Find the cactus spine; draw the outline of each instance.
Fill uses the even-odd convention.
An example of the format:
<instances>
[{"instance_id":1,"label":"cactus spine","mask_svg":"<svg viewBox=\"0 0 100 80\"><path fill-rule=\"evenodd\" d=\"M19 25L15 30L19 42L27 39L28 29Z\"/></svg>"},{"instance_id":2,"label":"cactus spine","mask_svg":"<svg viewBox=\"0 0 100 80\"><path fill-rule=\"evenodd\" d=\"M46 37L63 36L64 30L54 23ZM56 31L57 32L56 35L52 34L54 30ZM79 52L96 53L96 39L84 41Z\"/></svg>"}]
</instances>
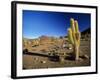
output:
<instances>
[{"instance_id":1,"label":"cactus spine","mask_svg":"<svg viewBox=\"0 0 100 80\"><path fill-rule=\"evenodd\" d=\"M75 60L79 60L79 54L80 40L80 33L79 29L78 22L72 18L70 20L70 28L68 28L68 38L69 42L73 45L74 50L74 54Z\"/></svg>"}]
</instances>

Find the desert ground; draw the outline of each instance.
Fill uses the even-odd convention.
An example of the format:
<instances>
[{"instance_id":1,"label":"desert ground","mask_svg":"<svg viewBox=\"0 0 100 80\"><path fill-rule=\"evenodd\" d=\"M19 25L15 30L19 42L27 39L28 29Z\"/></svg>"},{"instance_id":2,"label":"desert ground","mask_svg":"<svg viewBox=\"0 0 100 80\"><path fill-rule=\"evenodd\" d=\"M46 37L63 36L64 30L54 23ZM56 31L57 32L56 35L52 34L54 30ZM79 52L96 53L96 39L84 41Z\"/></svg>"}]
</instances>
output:
<instances>
[{"instance_id":1,"label":"desert ground","mask_svg":"<svg viewBox=\"0 0 100 80\"><path fill-rule=\"evenodd\" d=\"M36 39L23 39L23 69L34 69L49 68L67 67L77 67L90 66L91 64L91 54L90 50L91 44L90 45L91 41L89 40L91 40L89 35L90 35L89 33L87 37L85 37L81 38L80 49L79 57L80 57L78 61L75 61L71 55L73 53L73 49L72 45L68 42L67 38L62 38L64 37L57 38L45 36L42 36Z\"/></svg>"}]
</instances>

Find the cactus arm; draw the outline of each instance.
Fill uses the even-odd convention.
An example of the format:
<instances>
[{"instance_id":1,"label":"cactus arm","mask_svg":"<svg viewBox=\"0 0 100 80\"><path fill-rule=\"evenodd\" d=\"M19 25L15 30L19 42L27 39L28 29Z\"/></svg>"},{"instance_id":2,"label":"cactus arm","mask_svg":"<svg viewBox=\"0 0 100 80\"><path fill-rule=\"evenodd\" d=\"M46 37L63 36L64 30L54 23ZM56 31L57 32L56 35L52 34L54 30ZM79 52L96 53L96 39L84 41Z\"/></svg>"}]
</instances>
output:
<instances>
[{"instance_id":1,"label":"cactus arm","mask_svg":"<svg viewBox=\"0 0 100 80\"><path fill-rule=\"evenodd\" d=\"M79 28L78 23L75 19L75 30L77 34L79 32Z\"/></svg>"},{"instance_id":2,"label":"cactus arm","mask_svg":"<svg viewBox=\"0 0 100 80\"><path fill-rule=\"evenodd\" d=\"M80 46L80 41L81 33L79 31L79 36L78 43Z\"/></svg>"},{"instance_id":3,"label":"cactus arm","mask_svg":"<svg viewBox=\"0 0 100 80\"><path fill-rule=\"evenodd\" d=\"M70 21L71 28L73 33L75 33L75 29L74 20L72 17Z\"/></svg>"},{"instance_id":4,"label":"cactus arm","mask_svg":"<svg viewBox=\"0 0 100 80\"><path fill-rule=\"evenodd\" d=\"M71 44L74 44L74 42L72 34L72 29L70 27L68 30L68 39Z\"/></svg>"},{"instance_id":5,"label":"cactus arm","mask_svg":"<svg viewBox=\"0 0 100 80\"><path fill-rule=\"evenodd\" d=\"M76 34L75 27L75 22L73 18L71 18L70 21L70 23L72 31L73 41L74 39L74 44L76 44L76 39L75 32Z\"/></svg>"},{"instance_id":6,"label":"cactus arm","mask_svg":"<svg viewBox=\"0 0 100 80\"><path fill-rule=\"evenodd\" d=\"M76 33L77 45L80 45L80 33L78 23L75 19L75 29Z\"/></svg>"}]
</instances>

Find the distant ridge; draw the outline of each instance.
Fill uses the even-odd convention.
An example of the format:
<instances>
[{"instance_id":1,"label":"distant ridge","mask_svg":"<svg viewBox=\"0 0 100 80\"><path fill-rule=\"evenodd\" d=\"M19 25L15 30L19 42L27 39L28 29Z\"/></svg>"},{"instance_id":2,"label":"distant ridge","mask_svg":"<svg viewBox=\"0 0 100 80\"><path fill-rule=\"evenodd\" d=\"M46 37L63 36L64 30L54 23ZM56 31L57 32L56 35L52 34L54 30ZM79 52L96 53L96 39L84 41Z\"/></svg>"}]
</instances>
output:
<instances>
[{"instance_id":1,"label":"distant ridge","mask_svg":"<svg viewBox=\"0 0 100 80\"><path fill-rule=\"evenodd\" d=\"M23 36L23 40L34 40L39 39L39 38L43 40L47 40L53 38L53 37L43 35L35 39L31 39L25 38ZM88 33L89 35L91 32L91 28L88 28L80 33L83 35L84 35ZM65 38L67 38L67 36L62 36Z\"/></svg>"},{"instance_id":2,"label":"distant ridge","mask_svg":"<svg viewBox=\"0 0 100 80\"><path fill-rule=\"evenodd\" d=\"M89 28L85 30L80 33L82 34L90 33L89 34L91 33L91 28Z\"/></svg>"}]
</instances>

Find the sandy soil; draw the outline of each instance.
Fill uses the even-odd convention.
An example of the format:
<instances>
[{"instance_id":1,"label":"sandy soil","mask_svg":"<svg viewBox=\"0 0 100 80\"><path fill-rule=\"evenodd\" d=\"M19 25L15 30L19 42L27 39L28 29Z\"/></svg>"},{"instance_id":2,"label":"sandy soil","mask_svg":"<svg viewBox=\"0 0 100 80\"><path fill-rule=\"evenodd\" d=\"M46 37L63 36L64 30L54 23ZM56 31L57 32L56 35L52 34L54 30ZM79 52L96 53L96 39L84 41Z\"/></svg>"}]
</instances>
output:
<instances>
[{"instance_id":1,"label":"sandy soil","mask_svg":"<svg viewBox=\"0 0 100 80\"><path fill-rule=\"evenodd\" d=\"M32 53L23 54L23 69L33 69L46 68L50 68L65 67L77 67L88 66L92 65L90 63L91 57L89 56L91 56L90 52L91 54L90 50L91 52L90 47L90 40L81 40L80 51L80 60L78 61L76 61L71 58L67 58L73 51L73 49L71 49L67 46L68 47L62 47L62 42L60 41L61 42L49 43L45 43L34 46L31 45L27 46L27 49ZM58 56L56 59L51 57L49 57L53 55L60 56L58 60ZM57 53L55 54L50 54L52 53ZM68 43L65 45L69 45ZM83 55L85 55L85 59L84 57Z\"/></svg>"}]
</instances>

